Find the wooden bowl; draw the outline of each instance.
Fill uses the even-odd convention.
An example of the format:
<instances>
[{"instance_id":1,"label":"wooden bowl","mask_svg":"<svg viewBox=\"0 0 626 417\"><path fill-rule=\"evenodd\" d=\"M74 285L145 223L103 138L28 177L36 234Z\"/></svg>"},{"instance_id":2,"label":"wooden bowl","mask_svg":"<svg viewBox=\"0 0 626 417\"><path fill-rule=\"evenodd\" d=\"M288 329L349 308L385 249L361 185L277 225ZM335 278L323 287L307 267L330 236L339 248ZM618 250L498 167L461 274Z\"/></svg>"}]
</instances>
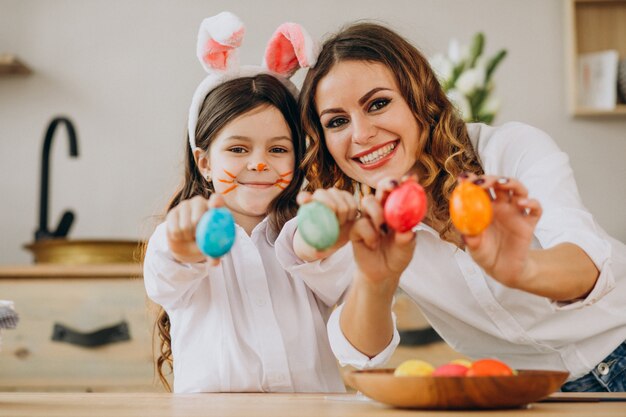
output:
<instances>
[{"instance_id":1,"label":"wooden bowl","mask_svg":"<svg viewBox=\"0 0 626 417\"><path fill-rule=\"evenodd\" d=\"M354 371L349 373L346 379L350 385L372 399L395 407L429 409L490 409L517 408L544 398L560 388L569 374L560 371L519 370L517 376L437 377L430 376L422 377L397 377L393 375L394 369L374 369L376 370Z\"/></svg>"}]
</instances>

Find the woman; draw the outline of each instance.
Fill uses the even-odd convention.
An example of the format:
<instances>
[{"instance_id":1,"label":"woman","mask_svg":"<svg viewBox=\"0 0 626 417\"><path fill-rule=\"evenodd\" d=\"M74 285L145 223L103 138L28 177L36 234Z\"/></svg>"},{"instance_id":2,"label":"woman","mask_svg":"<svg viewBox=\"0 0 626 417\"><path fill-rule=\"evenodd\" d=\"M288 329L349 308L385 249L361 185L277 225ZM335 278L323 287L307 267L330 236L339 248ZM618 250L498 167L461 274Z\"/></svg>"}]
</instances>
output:
<instances>
[{"instance_id":1,"label":"woman","mask_svg":"<svg viewBox=\"0 0 626 417\"><path fill-rule=\"evenodd\" d=\"M370 187L376 194L362 197L360 220L347 215L352 249L344 241L322 254L307 248L297 232L283 234L282 244L291 245L291 256L283 256L283 265L312 286L325 285L334 278L340 282L348 269L354 278L343 305L335 311L328 324L332 347L342 363L364 368L384 363L399 341L391 310L393 295L398 285L418 303L430 323L453 348L471 357L497 357L516 368L567 369L571 377L562 390L585 391L626 391L626 246L605 234L582 205L567 157L542 131L519 123L509 123L497 128L479 124L464 124L453 109L426 60L411 44L394 32L377 24L354 24L325 41L316 65L307 73L300 99L304 128L309 138L308 179L315 194L299 196L301 203L313 198L328 203L334 210L351 213L356 210L346 203L346 195ZM404 234L391 232L383 225L382 204L385 198L405 174L416 174L428 197L429 208L422 225ZM493 193L494 222L479 236L463 236L453 228L448 208L450 196L458 181L472 181ZM324 278L314 277L323 270ZM305 268L301 261L312 261Z\"/></svg>"}]
</instances>

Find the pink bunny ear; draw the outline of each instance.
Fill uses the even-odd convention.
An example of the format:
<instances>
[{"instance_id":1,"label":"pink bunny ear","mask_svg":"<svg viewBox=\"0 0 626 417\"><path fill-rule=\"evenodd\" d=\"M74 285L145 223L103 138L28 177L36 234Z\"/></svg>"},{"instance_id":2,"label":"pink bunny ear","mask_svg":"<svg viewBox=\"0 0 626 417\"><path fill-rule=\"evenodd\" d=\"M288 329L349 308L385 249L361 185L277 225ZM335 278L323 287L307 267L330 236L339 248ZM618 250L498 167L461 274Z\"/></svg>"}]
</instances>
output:
<instances>
[{"instance_id":1,"label":"pink bunny ear","mask_svg":"<svg viewBox=\"0 0 626 417\"><path fill-rule=\"evenodd\" d=\"M276 73L289 78L300 68L310 67L314 65L317 58L317 46L303 27L295 23L282 23L276 30L270 39L266 48L263 66Z\"/></svg>"},{"instance_id":2,"label":"pink bunny ear","mask_svg":"<svg viewBox=\"0 0 626 417\"><path fill-rule=\"evenodd\" d=\"M223 12L214 16L207 18L202 21L198 35L197 52L197 56L206 71L217 70L225 70L234 65L236 48L241 45L245 29L243 24L237 16L229 12Z\"/></svg>"}]
</instances>

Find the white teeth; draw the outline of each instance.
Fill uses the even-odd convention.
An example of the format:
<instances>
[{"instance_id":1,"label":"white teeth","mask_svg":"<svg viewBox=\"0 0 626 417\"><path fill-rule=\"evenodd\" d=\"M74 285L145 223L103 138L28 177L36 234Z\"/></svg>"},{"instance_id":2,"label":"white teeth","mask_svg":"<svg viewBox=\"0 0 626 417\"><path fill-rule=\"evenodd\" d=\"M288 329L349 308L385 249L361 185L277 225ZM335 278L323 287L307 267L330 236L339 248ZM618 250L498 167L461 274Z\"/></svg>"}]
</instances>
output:
<instances>
[{"instance_id":1,"label":"white teeth","mask_svg":"<svg viewBox=\"0 0 626 417\"><path fill-rule=\"evenodd\" d=\"M392 143L376 150L371 153L358 158L361 163L366 164L373 163L388 155L396 147L396 143Z\"/></svg>"}]
</instances>

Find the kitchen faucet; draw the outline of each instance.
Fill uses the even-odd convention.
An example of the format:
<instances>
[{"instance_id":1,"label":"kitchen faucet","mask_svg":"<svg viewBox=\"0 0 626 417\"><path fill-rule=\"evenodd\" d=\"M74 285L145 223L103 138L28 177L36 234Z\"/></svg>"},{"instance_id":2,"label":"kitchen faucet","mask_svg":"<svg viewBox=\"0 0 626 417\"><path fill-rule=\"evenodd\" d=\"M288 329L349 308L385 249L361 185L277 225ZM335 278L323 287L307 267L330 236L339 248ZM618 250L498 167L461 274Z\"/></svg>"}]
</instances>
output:
<instances>
[{"instance_id":1,"label":"kitchen faucet","mask_svg":"<svg viewBox=\"0 0 626 417\"><path fill-rule=\"evenodd\" d=\"M74 214L71 210L65 211L55 231L48 230L48 215L50 164L50 151L54 132L59 124L65 124L68 133L70 157L78 157L78 146L76 134L73 124L68 118L62 117L57 117L50 122L44 140L42 156L40 192L39 228L35 233L35 240L58 238L66 237L74 219Z\"/></svg>"}]
</instances>

